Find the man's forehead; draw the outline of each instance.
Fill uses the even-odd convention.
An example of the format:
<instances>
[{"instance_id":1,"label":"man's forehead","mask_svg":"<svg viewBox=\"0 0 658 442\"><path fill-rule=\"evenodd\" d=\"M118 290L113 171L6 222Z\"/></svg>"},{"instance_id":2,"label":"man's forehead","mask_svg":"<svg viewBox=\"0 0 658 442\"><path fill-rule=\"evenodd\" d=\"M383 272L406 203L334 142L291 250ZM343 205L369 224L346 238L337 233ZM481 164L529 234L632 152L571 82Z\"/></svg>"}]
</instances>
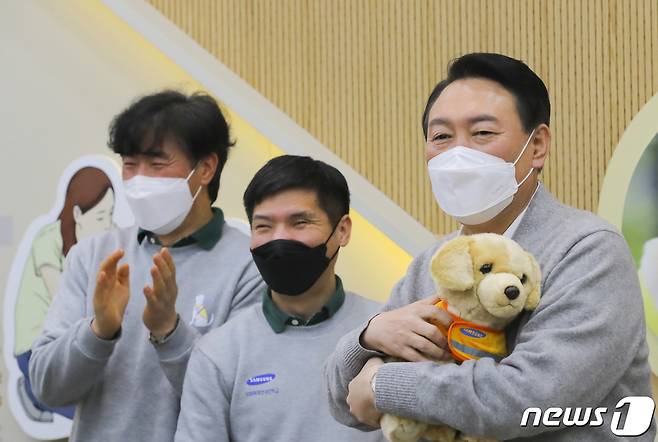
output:
<instances>
[{"instance_id":1,"label":"man's forehead","mask_svg":"<svg viewBox=\"0 0 658 442\"><path fill-rule=\"evenodd\" d=\"M302 189L288 189L266 198L262 201L255 205L253 217L257 218L261 217L272 218L311 217L317 217L322 211L319 206L316 193L312 190Z\"/></svg>"},{"instance_id":2,"label":"man's forehead","mask_svg":"<svg viewBox=\"0 0 658 442\"><path fill-rule=\"evenodd\" d=\"M158 134L150 131L143 136L134 150L126 152L123 156L167 157L187 156L188 152L182 140L178 137L170 133Z\"/></svg>"},{"instance_id":3,"label":"man's forehead","mask_svg":"<svg viewBox=\"0 0 658 442\"><path fill-rule=\"evenodd\" d=\"M513 95L500 84L490 80L475 78L471 78L455 81L446 87L436 100L430 111L430 119L453 120L459 118L474 119L475 117L488 116L500 119L511 112L517 113L515 99Z\"/></svg>"},{"instance_id":4,"label":"man's forehead","mask_svg":"<svg viewBox=\"0 0 658 442\"><path fill-rule=\"evenodd\" d=\"M488 114L475 114L477 115L467 116L465 119L468 124L472 125L481 122L486 122L499 123L500 119L494 115ZM437 125L450 125L454 123L453 119L449 117L445 117L435 116L430 119L429 123L429 127Z\"/></svg>"},{"instance_id":5,"label":"man's forehead","mask_svg":"<svg viewBox=\"0 0 658 442\"><path fill-rule=\"evenodd\" d=\"M166 143L164 142L159 144L147 147L135 152L124 153L121 157L142 158L161 158L166 159L181 158L185 158L189 159L186 152L176 143Z\"/></svg>"},{"instance_id":6,"label":"man's forehead","mask_svg":"<svg viewBox=\"0 0 658 442\"><path fill-rule=\"evenodd\" d=\"M165 150L157 148L153 148L146 150L133 153L128 153L120 155L123 158L169 158L172 156L171 153L167 153Z\"/></svg>"}]
</instances>

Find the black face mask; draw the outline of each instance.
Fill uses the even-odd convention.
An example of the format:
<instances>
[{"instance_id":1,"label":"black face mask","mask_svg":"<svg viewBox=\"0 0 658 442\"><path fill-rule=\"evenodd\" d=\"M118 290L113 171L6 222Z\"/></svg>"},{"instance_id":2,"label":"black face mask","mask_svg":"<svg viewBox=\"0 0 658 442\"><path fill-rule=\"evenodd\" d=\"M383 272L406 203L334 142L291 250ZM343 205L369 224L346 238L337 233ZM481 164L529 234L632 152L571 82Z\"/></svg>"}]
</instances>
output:
<instances>
[{"instance_id":1,"label":"black face mask","mask_svg":"<svg viewBox=\"0 0 658 442\"><path fill-rule=\"evenodd\" d=\"M326 269L338 252L340 246L331 258L326 257L327 248L326 244L336 230L338 222L325 242L315 247L310 247L299 241L284 239L273 240L251 250L253 259L263 279L270 289L280 294L295 296L300 295L310 289Z\"/></svg>"}]
</instances>

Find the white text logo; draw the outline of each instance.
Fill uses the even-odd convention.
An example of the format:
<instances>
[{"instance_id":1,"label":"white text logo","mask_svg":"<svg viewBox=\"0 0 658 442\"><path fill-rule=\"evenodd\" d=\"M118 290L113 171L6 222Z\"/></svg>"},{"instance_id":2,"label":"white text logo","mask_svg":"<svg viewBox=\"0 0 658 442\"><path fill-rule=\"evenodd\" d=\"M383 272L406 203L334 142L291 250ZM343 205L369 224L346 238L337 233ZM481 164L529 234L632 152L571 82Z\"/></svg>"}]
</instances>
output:
<instances>
[{"instance_id":1,"label":"white text logo","mask_svg":"<svg viewBox=\"0 0 658 442\"><path fill-rule=\"evenodd\" d=\"M543 411L539 408L531 407L525 410L522 417L520 426L525 427L529 426L538 427L542 425L546 427L557 427L563 425L567 427L575 426L580 427L585 426L598 427L604 425L604 416L609 412L606 407L593 408L589 407L583 408L579 407L573 408L550 407ZM655 407L653 399L649 397L639 396L628 396L617 403L613 412L610 429L615 436L639 436L645 433L650 427Z\"/></svg>"}]
</instances>

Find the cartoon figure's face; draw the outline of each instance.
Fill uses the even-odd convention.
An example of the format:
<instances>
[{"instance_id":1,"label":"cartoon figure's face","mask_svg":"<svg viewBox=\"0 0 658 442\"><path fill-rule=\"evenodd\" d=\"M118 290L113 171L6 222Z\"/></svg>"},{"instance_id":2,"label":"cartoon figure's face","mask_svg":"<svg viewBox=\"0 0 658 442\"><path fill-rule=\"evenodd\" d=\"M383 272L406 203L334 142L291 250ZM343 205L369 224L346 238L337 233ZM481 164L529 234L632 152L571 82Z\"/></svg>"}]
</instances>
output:
<instances>
[{"instance_id":1,"label":"cartoon figure's face","mask_svg":"<svg viewBox=\"0 0 658 442\"><path fill-rule=\"evenodd\" d=\"M83 214L78 205L73 207L73 215L75 222L75 233L77 242L85 238L108 230L113 227L112 219L115 199L113 190L110 188L96 205Z\"/></svg>"}]
</instances>

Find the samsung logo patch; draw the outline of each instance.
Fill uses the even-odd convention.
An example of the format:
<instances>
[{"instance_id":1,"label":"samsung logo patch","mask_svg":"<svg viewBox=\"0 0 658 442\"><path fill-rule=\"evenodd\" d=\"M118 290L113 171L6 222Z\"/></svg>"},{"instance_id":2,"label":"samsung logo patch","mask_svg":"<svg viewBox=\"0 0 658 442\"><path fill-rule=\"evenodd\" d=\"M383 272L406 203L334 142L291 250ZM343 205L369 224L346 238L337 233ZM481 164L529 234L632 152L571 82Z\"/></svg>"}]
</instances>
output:
<instances>
[{"instance_id":1,"label":"samsung logo patch","mask_svg":"<svg viewBox=\"0 0 658 442\"><path fill-rule=\"evenodd\" d=\"M246 381L246 384L252 386L260 385L268 383L272 381L276 378L276 375L272 373L268 373L270 374L263 374L252 377Z\"/></svg>"},{"instance_id":2,"label":"samsung logo patch","mask_svg":"<svg viewBox=\"0 0 658 442\"><path fill-rule=\"evenodd\" d=\"M472 328L463 328L465 329L460 329L461 333L467 336L475 338L482 338L486 336L487 335L483 332Z\"/></svg>"}]
</instances>

